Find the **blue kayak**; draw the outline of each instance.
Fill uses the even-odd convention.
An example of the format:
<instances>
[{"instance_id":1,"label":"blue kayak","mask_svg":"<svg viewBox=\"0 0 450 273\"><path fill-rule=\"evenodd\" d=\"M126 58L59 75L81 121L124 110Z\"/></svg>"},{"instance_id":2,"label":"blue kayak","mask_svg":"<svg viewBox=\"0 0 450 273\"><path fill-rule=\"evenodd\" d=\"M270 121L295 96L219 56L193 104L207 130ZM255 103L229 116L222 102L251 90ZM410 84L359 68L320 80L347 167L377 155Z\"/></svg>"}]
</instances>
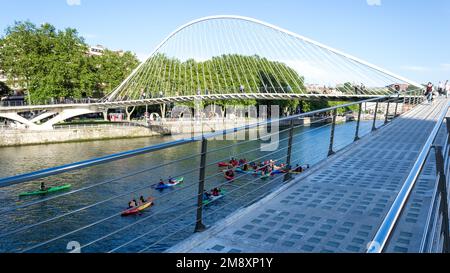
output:
<instances>
[{"instance_id":1,"label":"blue kayak","mask_svg":"<svg viewBox=\"0 0 450 273\"><path fill-rule=\"evenodd\" d=\"M236 168L236 172L239 173L247 174L252 175L261 175L262 173L262 171L245 171L240 168Z\"/></svg>"},{"instance_id":2,"label":"blue kayak","mask_svg":"<svg viewBox=\"0 0 450 273\"><path fill-rule=\"evenodd\" d=\"M159 184L154 186L154 188L159 190L173 187L183 182L184 181L184 177L180 177L182 178L174 179L173 180L174 182L172 183L168 183L170 182L163 184L165 185L159 185Z\"/></svg>"},{"instance_id":3,"label":"blue kayak","mask_svg":"<svg viewBox=\"0 0 450 273\"><path fill-rule=\"evenodd\" d=\"M287 172L280 170L275 170L271 172L272 175L279 174L283 174Z\"/></svg>"}]
</instances>

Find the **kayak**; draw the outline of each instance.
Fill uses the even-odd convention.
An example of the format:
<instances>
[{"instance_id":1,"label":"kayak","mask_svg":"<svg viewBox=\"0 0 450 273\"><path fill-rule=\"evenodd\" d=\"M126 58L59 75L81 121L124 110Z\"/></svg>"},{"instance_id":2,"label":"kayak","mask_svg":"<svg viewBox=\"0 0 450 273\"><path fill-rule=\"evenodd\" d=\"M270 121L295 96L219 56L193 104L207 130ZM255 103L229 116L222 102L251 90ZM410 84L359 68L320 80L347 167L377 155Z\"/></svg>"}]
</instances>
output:
<instances>
[{"instance_id":1,"label":"kayak","mask_svg":"<svg viewBox=\"0 0 450 273\"><path fill-rule=\"evenodd\" d=\"M240 168L236 168L236 170L235 171L239 173L254 175L260 175L263 173L260 171L245 171Z\"/></svg>"},{"instance_id":2,"label":"kayak","mask_svg":"<svg viewBox=\"0 0 450 273\"><path fill-rule=\"evenodd\" d=\"M50 193L52 193L64 190L71 188L71 184L67 184L62 186L51 187L44 191L39 190L39 191L28 192L20 193L19 196L21 197L25 196L42 195Z\"/></svg>"},{"instance_id":3,"label":"kayak","mask_svg":"<svg viewBox=\"0 0 450 273\"><path fill-rule=\"evenodd\" d=\"M229 181L233 180L235 177L227 176L226 174L224 175L225 179L227 179Z\"/></svg>"},{"instance_id":4,"label":"kayak","mask_svg":"<svg viewBox=\"0 0 450 273\"><path fill-rule=\"evenodd\" d=\"M218 167L227 167L231 164L224 162L219 162L218 165Z\"/></svg>"},{"instance_id":5,"label":"kayak","mask_svg":"<svg viewBox=\"0 0 450 273\"><path fill-rule=\"evenodd\" d=\"M184 181L184 177L180 177L182 178L174 179L173 178L174 182L175 183L166 183L163 185L155 185L154 188L157 189L164 189L168 188L173 187L183 182Z\"/></svg>"},{"instance_id":6,"label":"kayak","mask_svg":"<svg viewBox=\"0 0 450 273\"><path fill-rule=\"evenodd\" d=\"M231 164L233 163L227 162L219 162L218 165L220 167L226 167L230 166L234 167L239 166L239 163Z\"/></svg>"},{"instance_id":7,"label":"kayak","mask_svg":"<svg viewBox=\"0 0 450 273\"><path fill-rule=\"evenodd\" d=\"M274 172L273 170L271 174L273 174L271 175L286 173L286 171L280 170L274 170Z\"/></svg>"},{"instance_id":8,"label":"kayak","mask_svg":"<svg viewBox=\"0 0 450 273\"><path fill-rule=\"evenodd\" d=\"M152 206L153 204L153 199L150 199L150 201L148 201L145 203L137 207L126 210L121 213L122 216L126 216L133 215L139 213L148 208Z\"/></svg>"},{"instance_id":9,"label":"kayak","mask_svg":"<svg viewBox=\"0 0 450 273\"><path fill-rule=\"evenodd\" d=\"M267 175L262 175L260 178L264 180L270 178L271 174L265 174Z\"/></svg>"},{"instance_id":10,"label":"kayak","mask_svg":"<svg viewBox=\"0 0 450 273\"><path fill-rule=\"evenodd\" d=\"M224 190L221 190L219 196L211 196L210 199L204 200L202 201L203 205L207 205L215 201L224 197L226 193Z\"/></svg>"}]
</instances>

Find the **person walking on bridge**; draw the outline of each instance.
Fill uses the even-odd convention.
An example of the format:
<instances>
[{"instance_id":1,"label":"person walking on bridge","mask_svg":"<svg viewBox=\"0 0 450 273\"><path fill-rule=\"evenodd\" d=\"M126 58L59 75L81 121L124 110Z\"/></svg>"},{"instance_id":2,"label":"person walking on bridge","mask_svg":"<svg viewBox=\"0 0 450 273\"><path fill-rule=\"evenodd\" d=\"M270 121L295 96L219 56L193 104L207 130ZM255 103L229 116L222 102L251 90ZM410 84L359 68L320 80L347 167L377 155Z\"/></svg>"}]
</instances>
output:
<instances>
[{"instance_id":1,"label":"person walking on bridge","mask_svg":"<svg viewBox=\"0 0 450 273\"><path fill-rule=\"evenodd\" d=\"M428 102L429 103L431 104L433 97L433 85L430 81L427 86L424 94Z\"/></svg>"},{"instance_id":2,"label":"person walking on bridge","mask_svg":"<svg viewBox=\"0 0 450 273\"><path fill-rule=\"evenodd\" d=\"M445 90L444 92L447 99L450 91L450 83L448 79L445 84Z\"/></svg>"},{"instance_id":3,"label":"person walking on bridge","mask_svg":"<svg viewBox=\"0 0 450 273\"><path fill-rule=\"evenodd\" d=\"M444 83L440 81L438 85L438 92L439 96L443 95L444 91L445 85Z\"/></svg>"}]
</instances>

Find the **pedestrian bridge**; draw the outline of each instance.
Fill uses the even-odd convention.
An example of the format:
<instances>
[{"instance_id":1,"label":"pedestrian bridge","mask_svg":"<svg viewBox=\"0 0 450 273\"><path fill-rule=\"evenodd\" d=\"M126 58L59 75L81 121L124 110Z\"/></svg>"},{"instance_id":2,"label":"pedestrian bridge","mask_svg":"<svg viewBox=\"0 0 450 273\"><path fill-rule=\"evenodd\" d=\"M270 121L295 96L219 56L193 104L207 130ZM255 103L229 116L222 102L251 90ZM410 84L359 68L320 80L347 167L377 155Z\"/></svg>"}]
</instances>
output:
<instances>
[{"instance_id":1,"label":"pedestrian bridge","mask_svg":"<svg viewBox=\"0 0 450 273\"><path fill-rule=\"evenodd\" d=\"M256 123L229 129L190 135L184 138L134 150L107 155L83 161L11 176L0 179L0 252L212 252L449 252L448 197L449 139L448 100L440 98L429 104L423 103L422 85L312 40L255 19L237 16L212 16L193 21L173 31L129 77L99 103L89 104L0 107L0 116L26 124L32 129L53 128L54 124L75 116L108 111L112 108L133 108L141 105L183 103L201 100L226 103L232 100L286 100L331 99L353 101L347 104L282 118L261 119ZM313 168L299 175L289 173L263 177L241 173L228 182L218 164L231 158L246 158L254 163L272 160L289 165L310 164ZM155 205L134 217L122 218L121 213L131 199L142 195L156 197ZM42 181L49 186L71 185L72 189L34 198L17 198L23 192L35 191ZM184 183L170 186L171 190L159 192L155 188L155 179L168 176L184 178ZM225 189L224 197L204 205L202 197L205 191L217 187ZM319 94L311 94L310 89L317 85L324 90ZM27 111L36 113L28 119L19 114ZM343 124L348 115L356 117ZM305 119L312 120L311 124L304 124Z\"/></svg>"},{"instance_id":2,"label":"pedestrian bridge","mask_svg":"<svg viewBox=\"0 0 450 273\"><path fill-rule=\"evenodd\" d=\"M12 107L0 107L0 117L20 123L33 130L49 130L56 124L71 118L88 114L103 113L106 119L108 110L125 108L129 119L136 106L161 105L161 116L165 117L166 107L172 104L191 104L195 101L201 101L207 104L215 103L219 105L234 104L238 101L244 104L254 105L258 102L282 100L311 101L321 100L344 101L355 101L397 94L410 97L420 96L423 88L421 84L393 73L355 57L300 35L256 19L241 16L219 15L197 19L178 28L159 44L147 58L118 86L97 103L42 105L31 105ZM22 115L32 111L33 115Z\"/></svg>"},{"instance_id":3,"label":"pedestrian bridge","mask_svg":"<svg viewBox=\"0 0 450 273\"><path fill-rule=\"evenodd\" d=\"M0 247L1 252L92 252L259 252L447 252L449 239L447 201L449 140L448 119L449 100L440 98L429 104L418 101L408 104L396 97L389 96L370 100L375 105L370 120L363 110L364 101L275 120L267 120L237 128L178 140L66 165L0 179L2 209L0 213L8 223L1 222ZM231 157L244 157L251 161L261 161L272 159L292 165L310 163L312 168L301 174L279 174L267 179L240 173L230 182L223 178L223 173L217 166L218 162L227 161ZM155 206L132 218L121 218L121 212L131 196L149 195L149 191L156 199ZM17 200L15 196L22 191L36 189L41 181L49 185L72 184L72 190L34 199ZM305 125L295 125L294 120L331 113L332 122L309 128L308 132L315 132L327 128L328 136L311 135L305 137ZM172 177L185 177L185 183L161 193L151 189L155 182L148 178L168 174L168 170L174 170ZM278 145L276 149L264 149L265 142L260 139L234 139L240 132L260 130L267 126L273 129L265 138L279 136L271 140ZM336 123L341 109L353 104L360 105L357 120L345 125ZM226 191L225 196L207 205L203 203L203 192L218 186ZM313 156L307 163L300 155L313 147ZM388 103L382 120L378 107L380 103ZM102 180L90 180L91 172L102 173ZM142 162L142 167L129 169L127 162ZM276 131L276 124L282 122L291 124ZM190 146L193 150L183 154L177 149ZM145 164L152 158L158 158L159 164ZM225 136L234 141L219 141L214 139ZM350 134L342 128L353 128Z\"/></svg>"}]
</instances>

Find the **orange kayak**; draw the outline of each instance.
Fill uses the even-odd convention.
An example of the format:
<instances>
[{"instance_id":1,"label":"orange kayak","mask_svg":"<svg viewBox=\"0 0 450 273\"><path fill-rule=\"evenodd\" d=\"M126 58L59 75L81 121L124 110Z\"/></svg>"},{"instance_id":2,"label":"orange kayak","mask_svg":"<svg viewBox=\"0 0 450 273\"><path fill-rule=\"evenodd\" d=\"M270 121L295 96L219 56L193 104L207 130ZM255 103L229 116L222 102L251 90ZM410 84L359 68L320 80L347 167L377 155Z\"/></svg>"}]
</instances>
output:
<instances>
[{"instance_id":1,"label":"orange kayak","mask_svg":"<svg viewBox=\"0 0 450 273\"><path fill-rule=\"evenodd\" d=\"M150 207L153 205L153 200L152 198L147 201L147 202L142 204L142 205L123 211L121 215L123 216L127 216L137 214Z\"/></svg>"}]
</instances>

